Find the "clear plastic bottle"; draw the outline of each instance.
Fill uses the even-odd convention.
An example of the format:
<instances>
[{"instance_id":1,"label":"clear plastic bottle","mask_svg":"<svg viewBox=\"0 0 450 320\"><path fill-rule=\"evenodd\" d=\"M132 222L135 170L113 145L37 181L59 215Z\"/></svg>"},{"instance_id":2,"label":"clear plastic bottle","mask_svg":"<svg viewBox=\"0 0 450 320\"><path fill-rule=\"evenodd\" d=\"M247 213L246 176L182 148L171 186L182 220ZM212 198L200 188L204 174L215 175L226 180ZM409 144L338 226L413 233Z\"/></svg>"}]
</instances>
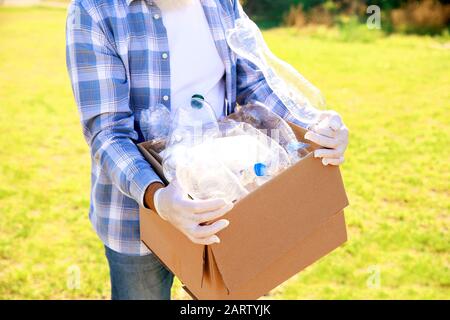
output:
<instances>
[{"instance_id":1,"label":"clear plastic bottle","mask_svg":"<svg viewBox=\"0 0 450 320\"><path fill-rule=\"evenodd\" d=\"M170 112L165 106L161 104L156 105L151 107L140 111L138 116L141 130L145 141L151 141L152 149L159 153L165 148L166 140L169 133L170 123Z\"/></svg>"},{"instance_id":2,"label":"clear plastic bottle","mask_svg":"<svg viewBox=\"0 0 450 320\"><path fill-rule=\"evenodd\" d=\"M237 176L241 182L249 191L253 191L258 186L256 183L257 176L255 170L255 165L261 163L265 165L272 174L273 177L287 168L292 164L286 150L283 149L280 144L265 134L248 123L242 122L238 122L228 119L220 121L220 127L224 138L217 139L215 153L220 156L225 165Z\"/></svg>"},{"instance_id":3,"label":"clear plastic bottle","mask_svg":"<svg viewBox=\"0 0 450 320\"><path fill-rule=\"evenodd\" d=\"M292 163L295 163L310 152L307 149L309 145L299 142L294 132L287 122L263 104L256 101L243 106L238 106L233 114L232 114L227 118L240 122L244 122L249 124L266 134L281 145L285 149L289 156Z\"/></svg>"},{"instance_id":4,"label":"clear plastic bottle","mask_svg":"<svg viewBox=\"0 0 450 320\"><path fill-rule=\"evenodd\" d=\"M178 106L172 117L167 146L165 151L162 153L163 161L164 174L169 181L176 176L175 171L176 171L177 163L181 159L186 156L186 153L189 148L219 136L220 134L218 122L215 114L211 106L199 95L194 95L189 105Z\"/></svg>"},{"instance_id":5,"label":"clear plastic bottle","mask_svg":"<svg viewBox=\"0 0 450 320\"><path fill-rule=\"evenodd\" d=\"M170 181L176 178L179 184L185 192L195 199L207 199L220 198L230 201L237 201L262 184L262 178L258 176L257 167L264 167L265 172L271 173L264 176L266 182L292 164L285 149L276 141L251 125L247 123L224 119L218 122L211 107L202 98L193 98L190 106L179 108L173 117L168 146L164 153L163 167L166 178Z\"/></svg>"},{"instance_id":6,"label":"clear plastic bottle","mask_svg":"<svg viewBox=\"0 0 450 320\"><path fill-rule=\"evenodd\" d=\"M214 151L213 147L220 134L219 125L212 107L200 96L194 96L189 106L180 106L175 112L171 125L169 143L163 154L163 167L166 178L170 181L176 178L182 189L194 199L202 200L220 198L230 202L236 201L248 194L247 190L243 187L236 176L223 163Z\"/></svg>"},{"instance_id":7,"label":"clear plastic bottle","mask_svg":"<svg viewBox=\"0 0 450 320\"><path fill-rule=\"evenodd\" d=\"M258 139L249 135L238 135L236 136L224 137L218 138L210 142L199 145L194 148L194 151L200 154L209 154L215 157L216 161L221 163L231 171L245 188L253 183L256 177L253 172L254 164L260 161L270 159L271 155L271 150L259 142Z\"/></svg>"},{"instance_id":8,"label":"clear plastic bottle","mask_svg":"<svg viewBox=\"0 0 450 320\"><path fill-rule=\"evenodd\" d=\"M206 148L202 149L195 147L185 153L186 159L178 164L176 174L177 180L182 189L194 199L204 200L221 198L228 202L234 202L239 200L246 196L248 192L242 185L236 176L213 154Z\"/></svg>"},{"instance_id":9,"label":"clear plastic bottle","mask_svg":"<svg viewBox=\"0 0 450 320\"><path fill-rule=\"evenodd\" d=\"M262 34L256 24L252 21L243 13L241 18L237 19L234 28L227 30L226 35L227 41L231 49L239 56L255 64L263 73L268 84L273 91L283 103L290 112L300 123L306 127L313 125L318 122L321 107L322 108L326 105L323 97L319 90L306 79L293 67L273 54L265 42Z\"/></svg>"},{"instance_id":10,"label":"clear plastic bottle","mask_svg":"<svg viewBox=\"0 0 450 320\"><path fill-rule=\"evenodd\" d=\"M206 139L212 139L220 134L218 126L218 121L212 107L203 99L199 96L194 96L191 100L190 105L179 106L175 111L170 128L170 135L169 146L180 143L192 146L201 143Z\"/></svg>"}]
</instances>

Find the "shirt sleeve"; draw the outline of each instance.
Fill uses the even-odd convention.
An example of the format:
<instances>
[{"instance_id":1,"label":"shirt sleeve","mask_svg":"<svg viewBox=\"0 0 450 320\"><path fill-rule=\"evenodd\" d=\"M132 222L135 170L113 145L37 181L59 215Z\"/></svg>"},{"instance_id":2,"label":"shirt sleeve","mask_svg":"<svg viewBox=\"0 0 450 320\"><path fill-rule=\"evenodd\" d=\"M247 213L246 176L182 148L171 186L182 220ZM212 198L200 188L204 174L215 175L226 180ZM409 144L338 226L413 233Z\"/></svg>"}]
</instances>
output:
<instances>
[{"instance_id":1,"label":"shirt sleeve","mask_svg":"<svg viewBox=\"0 0 450 320\"><path fill-rule=\"evenodd\" d=\"M80 3L74 1L69 8L66 29L66 50L67 66L80 116L85 138L90 147L93 160L110 178L113 184L124 194L144 206L144 195L147 188L152 182L162 182L148 162L143 158L134 142L139 137L134 128L134 116L129 104L129 98L130 88L125 68L112 43L107 37L101 25L93 19L92 13L84 9Z\"/></svg>"},{"instance_id":2,"label":"shirt sleeve","mask_svg":"<svg viewBox=\"0 0 450 320\"><path fill-rule=\"evenodd\" d=\"M237 79L237 104L244 105L252 101L258 101L264 104L274 112L286 120L297 124L301 126L305 126L301 122L297 121L291 114L282 102L269 86L262 72L250 61L238 56L236 65ZM236 18L248 18L238 0L234 0L234 13Z\"/></svg>"}]
</instances>

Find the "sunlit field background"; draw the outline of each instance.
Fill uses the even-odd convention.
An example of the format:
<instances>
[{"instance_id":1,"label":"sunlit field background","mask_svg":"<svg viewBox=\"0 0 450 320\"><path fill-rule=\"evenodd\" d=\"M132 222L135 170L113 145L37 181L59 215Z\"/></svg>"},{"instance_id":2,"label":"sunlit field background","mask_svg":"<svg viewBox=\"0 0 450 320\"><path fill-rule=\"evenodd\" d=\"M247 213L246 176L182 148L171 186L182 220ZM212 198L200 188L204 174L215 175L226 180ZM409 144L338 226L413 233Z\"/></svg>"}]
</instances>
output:
<instances>
[{"instance_id":1,"label":"sunlit field background","mask_svg":"<svg viewBox=\"0 0 450 320\"><path fill-rule=\"evenodd\" d=\"M346 212L350 240L343 246L271 292L266 298L287 299L429 299L450 298L450 215L450 167L450 39L446 36L387 35L359 26L350 29L320 28L277 28L264 30L265 36L271 48L280 56L292 64L320 88L326 96L330 107L341 113L351 132L351 144L342 170L351 205ZM88 218L90 171L89 153L82 134L65 66L65 8L24 8L0 7L0 299L109 299L110 288L107 265L102 245L91 228ZM173 296L179 299L187 297L177 280ZM80 281L78 286L76 280L78 272Z\"/></svg>"}]
</instances>

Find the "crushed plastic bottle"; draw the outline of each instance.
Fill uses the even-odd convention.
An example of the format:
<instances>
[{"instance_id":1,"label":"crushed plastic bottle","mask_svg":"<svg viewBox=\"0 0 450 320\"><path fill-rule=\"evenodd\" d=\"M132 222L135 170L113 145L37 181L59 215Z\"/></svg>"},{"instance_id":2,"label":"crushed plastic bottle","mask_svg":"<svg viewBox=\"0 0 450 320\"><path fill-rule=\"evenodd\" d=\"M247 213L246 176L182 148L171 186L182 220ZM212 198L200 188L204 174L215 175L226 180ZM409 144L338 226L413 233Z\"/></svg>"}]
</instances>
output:
<instances>
[{"instance_id":1,"label":"crushed plastic bottle","mask_svg":"<svg viewBox=\"0 0 450 320\"><path fill-rule=\"evenodd\" d=\"M217 139L215 153L220 156L225 165L238 177L243 185L251 192L260 185L257 182L258 173L256 169L258 164L264 165L271 173L272 177L277 175L290 166L292 163L287 153L278 142L246 122L239 122L229 119L224 119L219 124L221 131L225 138Z\"/></svg>"},{"instance_id":2,"label":"crushed plastic bottle","mask_svg":"<svg viewBox=\"0 0 450 320\"><path fill-rule=\"evenodd\" d=\"M239 56L255 64L264 75L269 86L290 112L303 126L307 128L317 123L321 111L319 110L325 106L325 102L323 97L319 90L306 79L293 67L273 54L265 42L261 32L255 23L248 18L245 13L241 12L241 17L236 20L234 28L227 30L226 35L228 44L233 51Z\"/></svg>"},{"instance_id":3,"label":"crushed plastic bottle","mask_svg":"<svg viewBox=\"0 0 450 320\"><path fill-rule=\"evenodd\" d=\"M220 198L230 202L237 201L249 193L240 183L238 179L220 160L211 148L217 138L221 138L218 122L211 106L200 96L194 96L189 106L180 106L176 111L172 120L167 148L163 153L163 168L166 178L170 181L176 178L182 189L194 199L203 199L201 200Z\"/></svg>"},{"instance_id":4,"label":"crushed plastic bottle","mask_svg":"<svg viewBox=\"0 0 450 320\"><path fill-rule=\"evenodd\" d=\"M193 98L190 105L178 109L173 117L167 149L163 153L163 167L166 178L171 181L176 178L182 189L194 199L208 199L221 198L231 202L237 201L290 166L291 161L285 149L276 141L248 123L225 119L218 122L210 105L200 98Z\"/></svg>"},{"instance_id":5,"label":"crushed plastic bottle","mask_svg":"<svg viewBox=\"0 0 450 320\"><path fill-rule=\"evenodd\" d=\"M218 121L212 108L200 95L194 95L189 105L179 106L175 111L172 117L166 149L161 154L163 161L163 166L165 177L170 181L176 177L177 164L183 157L187 157L187 153L188 149L207 140L220 136Z\"/></svg>"},{"instance_id":6,"label":"crushed plastic bottle","mask_svg":"<svg viewBox=\"0 0 450 320\"><path fill-rule=\"evenodd\" d=\"M238 180L241 185L248 190L252 188L253 183L255 182L256 176L253 171L254 165L263 159L267 160L270 156L270 150L263 145L254 137L247 135L237 135L239 136L224 137L216 139L208 143L202 144L194 148L193 152L200 154L207 154L211 157L214 157L216 162L221 162Z\"/></svg>"},{"instance_id":7,"label":"crushed plastic bottle","mask_svg":"<svg viewBox=\"0 0 450 320\"><path fill-rule=\"evenodd\" d=\"M180 106L176 109L171 121L171 125L169 135L169 140L168 145L172 146L176 144L183 144L187 146L193 146L203 142L208 139L212 139L220 135L218 124L218 121L212 107L206 102L202 96L198 95L193 95L190 105L186 105Z\"/></svg>"},{"instance_id":8,"label":"crushed plastic bottle","mask_svg":"<svg viewBox=\"0 0 450 320\"><path fill-rule=\"evenodd\" d=\"M288 153L292 163L295 163L305 156L309 153L308 149L309 145L299 142L294 132L287 122L263 104L256 101L243 106L238 106L233 114L231 114L228 118L238 122L244 122L249 124L266 134L281 145L286 151Z\"/></svg>"},{"instance_id":9,"label":"crushed plastic bottle","mask_svg":"<svg viewBox=\"0 0 450 320\"><path fill-rule=\"evenodd\" d=\"M167 107L161 104L158 104L147 109L141 110L139 113L139 121L141 130L145 141L150 141L152 149L159 153L165 148L166 142L167 137L169 133L170 123L170 112Z\"/></svg>"},{"instance_id":10,"label":"crushed plastic bottle","mask_svg":"<svg viewBox=\"0 0 450 320\"><path fill-rule=\"evenodd\" d=\"M207 148L199 149L202 144L189 150L185 154L184 161L179 162L177 166L176 173L177 180L181 187L194 199L204 200L213 199L222 199L231 203L239 200L246 196L248 192L242 185L234 174L213 154Z\"/></svg>"}]
</instances>

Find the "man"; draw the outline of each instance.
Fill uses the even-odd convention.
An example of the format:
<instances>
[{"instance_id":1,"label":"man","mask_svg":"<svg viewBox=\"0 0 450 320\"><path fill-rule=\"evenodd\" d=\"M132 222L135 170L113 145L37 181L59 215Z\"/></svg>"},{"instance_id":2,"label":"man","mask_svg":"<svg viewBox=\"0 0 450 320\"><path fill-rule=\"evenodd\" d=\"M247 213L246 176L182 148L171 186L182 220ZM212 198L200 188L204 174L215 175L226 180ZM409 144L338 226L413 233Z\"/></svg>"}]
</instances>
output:
<instances>
[{"instance_id":1,"label":"man","mask_svg":"<svg viewBox=\"0 0 450 320\"><path fill-rule=\"evenodd\" d=\"M230 224L225 218L207 226L203 223L222 218L233 206L222 200L196 201L188 199L175 182L166 187L138 151L136 144L147 138L141 128L141 112L160 103L171 110L189 101L194 93L203 95L211 104L218 117L232 113L237 103L242 105L251 100L258 100L286 119L291 119L286 109L268 86L263 76L251 63L234 55L227 46L225 32L243 12L237 0L74 0L69 9L67 24L67 63L75 98L79 109L84 135L91 149L92 165L92 180L90 220L104 244L109 265L113 299L169 299L174 275L165 269L140 241L138 206L149 207L171 223L196 244L206 245L221 241L216 234ZM343 161L343 155L347 145L347 130L337 114L331 112L322 120L325 124L334 123L334 131L324 126L308 133L307 138L327 148L316 152L316 156L323 158L324 165L340 165Z\"/></svg>"}]
</instances>

